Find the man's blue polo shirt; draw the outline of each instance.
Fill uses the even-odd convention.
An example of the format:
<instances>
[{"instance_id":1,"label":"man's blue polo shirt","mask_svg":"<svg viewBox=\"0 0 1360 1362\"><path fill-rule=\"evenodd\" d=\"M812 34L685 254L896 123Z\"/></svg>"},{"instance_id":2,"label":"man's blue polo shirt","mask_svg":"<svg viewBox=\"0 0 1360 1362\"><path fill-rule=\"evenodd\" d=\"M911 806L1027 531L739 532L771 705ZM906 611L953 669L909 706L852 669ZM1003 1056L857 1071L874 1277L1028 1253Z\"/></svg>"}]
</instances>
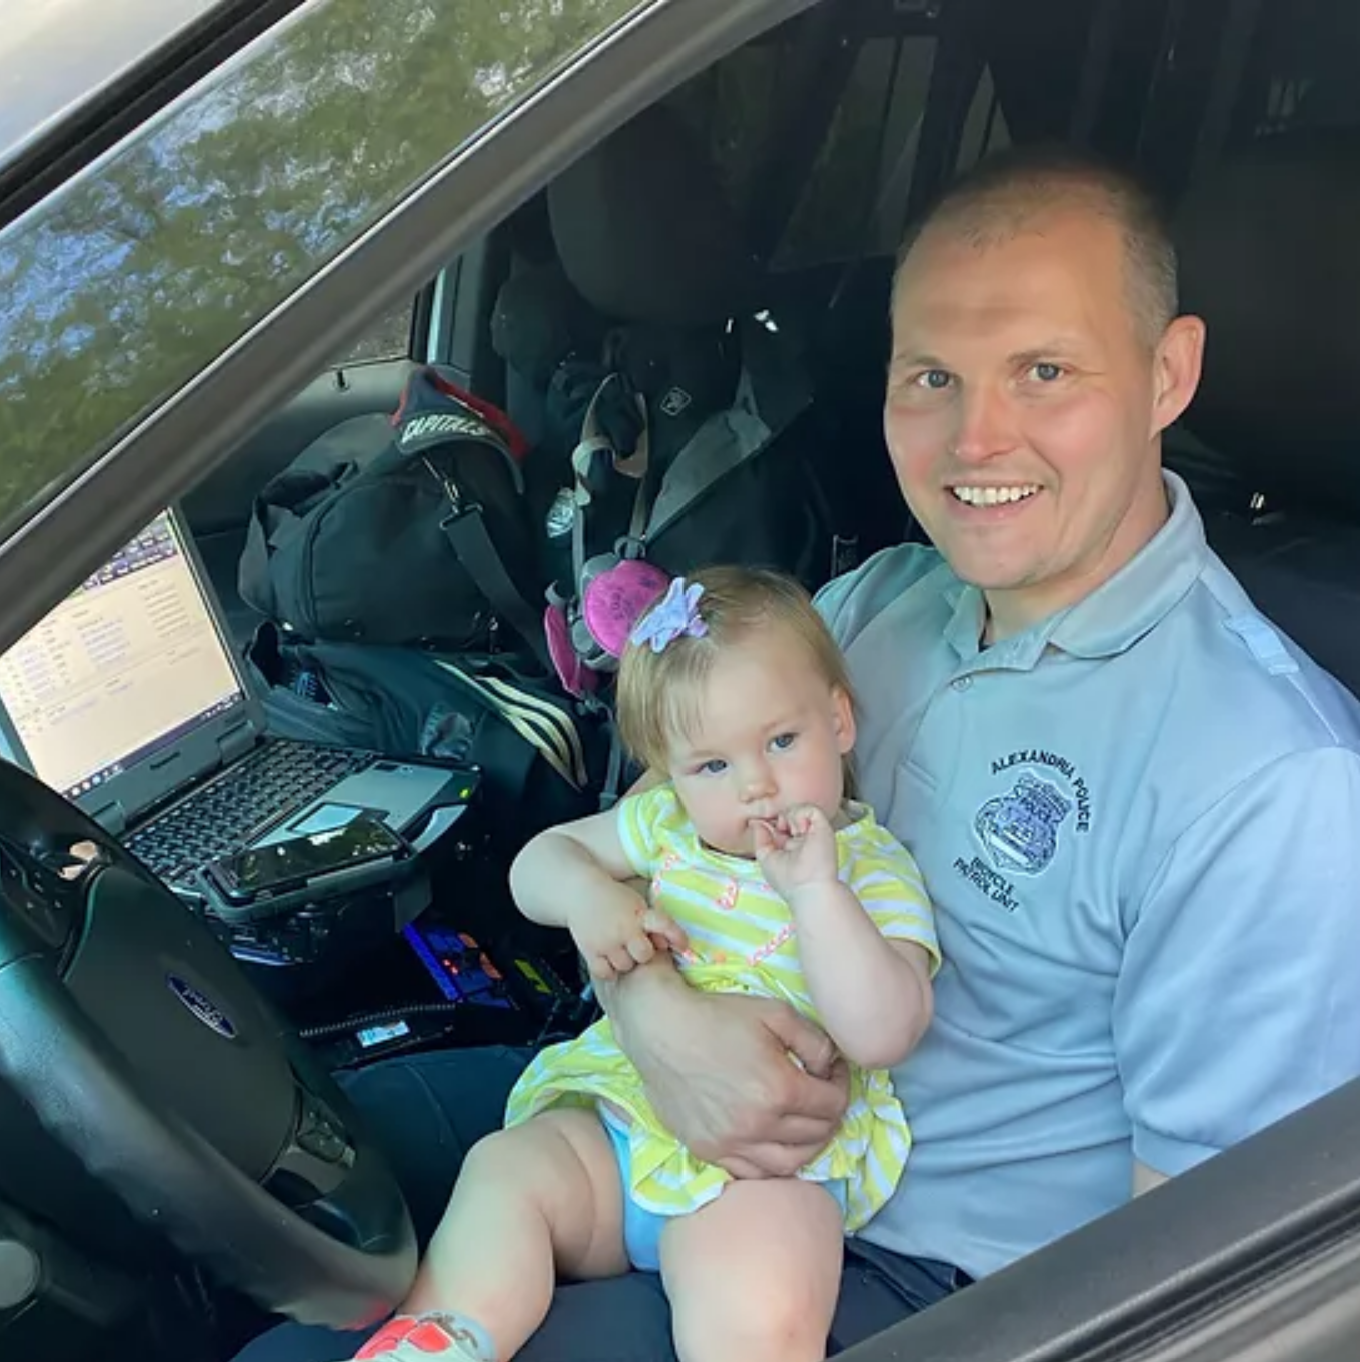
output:
<instances>
[{"instance_id":1,"label":"man's blue polo shirt","mask_svg":"<svg viewBox=\"0 0 1360 1362\"><path fill-rule=\"evenodd\" d=\"M1171 518L1141 554L1091 596L1021 635L980 651L984 603L932 550L912 545L886 551L823 591L818 604L847 653L861 706L857 756L863 794L917 858L936 904L944 966L936 981L936 1017L926 1040L895 1076L917 1139L901 1188L864 1236L899 1252L948 1260L980 1276L1129 1200L1134 1160L1173 1176L1360 1073L1360 705L1262 617L1207 543L1185 484L1168 473Z\"/></svg>"}]
</instances>

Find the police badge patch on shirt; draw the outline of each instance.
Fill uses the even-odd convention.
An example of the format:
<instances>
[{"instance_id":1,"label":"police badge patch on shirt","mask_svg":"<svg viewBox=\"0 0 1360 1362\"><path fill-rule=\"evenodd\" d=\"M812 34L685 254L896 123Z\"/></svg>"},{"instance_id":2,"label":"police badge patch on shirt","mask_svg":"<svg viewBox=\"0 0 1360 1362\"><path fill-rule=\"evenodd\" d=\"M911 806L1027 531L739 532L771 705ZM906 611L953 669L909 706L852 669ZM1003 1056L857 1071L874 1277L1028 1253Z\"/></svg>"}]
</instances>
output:
<instances>
[{"instance_id":1,"label":"police badge patch on shirt","mask_svg":"<svg viewBox=\"0 0 1360 1362\"><path fill-rule=\"evenodd\" d=\"M1032 877L1042 874L1060 852L1063 838L1091 831L1091 803L1089 786L1069 759L1037 749L1014 752L991 762L991 775L997 778L1013 770L1015 774L999 793L985 800L974 815L973 833L982 853L955 858L955 870L1008 913L1020 907L1015 880L1017 876Z\"/></svg>"}]
</instances>

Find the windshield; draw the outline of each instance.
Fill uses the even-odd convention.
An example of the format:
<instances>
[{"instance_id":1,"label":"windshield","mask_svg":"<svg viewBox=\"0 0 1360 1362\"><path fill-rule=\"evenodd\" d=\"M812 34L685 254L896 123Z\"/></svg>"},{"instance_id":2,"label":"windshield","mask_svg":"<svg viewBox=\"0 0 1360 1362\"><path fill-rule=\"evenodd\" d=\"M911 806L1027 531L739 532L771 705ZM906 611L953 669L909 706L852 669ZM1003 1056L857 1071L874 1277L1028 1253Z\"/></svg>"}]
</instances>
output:
<instances>
[{"instance_id":1,"label":"windshield","mask_svg":"<svg viewBox=\"0 0 1360 1362\"><path fill-rule=\"evenodd\" d=\"M120 0L115 6L99 0L4 0L4 24L0 28L0 139L0 168L11 161L45 129L97 92L217 4L221 0Z\"/></svg>"}]
</instances>

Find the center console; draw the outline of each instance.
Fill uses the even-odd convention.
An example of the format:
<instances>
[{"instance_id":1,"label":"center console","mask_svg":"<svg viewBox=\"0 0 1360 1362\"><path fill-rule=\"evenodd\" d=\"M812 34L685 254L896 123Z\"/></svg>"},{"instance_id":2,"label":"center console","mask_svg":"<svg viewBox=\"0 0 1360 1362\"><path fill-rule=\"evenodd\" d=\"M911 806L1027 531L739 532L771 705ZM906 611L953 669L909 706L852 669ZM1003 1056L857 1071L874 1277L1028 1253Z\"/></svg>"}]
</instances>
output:
<instances>
[{"instance_id":1,"label":"center console","mask_svg":"<svg viewBox=\"0 0 1360 1362\"><path fill-rule=\"evenodd\" d=\"M508 894L509 850L499 846L483 823L474 780L468 781L469 803L441 836L421 849L418 874L246 922L208 919L257 988L283 1012L329 1067L339 1070L422 1049L491 1044L532 1045L574 1034L593 1016L594 1006L567 934L535 927L519 915Z\"/></svg>"}]
</instances>

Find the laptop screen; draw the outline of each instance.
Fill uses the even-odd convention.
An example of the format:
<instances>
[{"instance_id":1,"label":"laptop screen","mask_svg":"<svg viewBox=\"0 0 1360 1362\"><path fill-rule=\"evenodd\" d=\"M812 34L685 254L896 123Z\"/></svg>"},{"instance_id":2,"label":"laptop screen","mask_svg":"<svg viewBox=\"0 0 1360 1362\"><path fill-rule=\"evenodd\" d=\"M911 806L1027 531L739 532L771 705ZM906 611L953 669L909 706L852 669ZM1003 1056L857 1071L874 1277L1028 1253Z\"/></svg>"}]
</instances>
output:
<instances>
[{"instance_id":1,"label":"laptop screen","mask_svg":"<svg viewBox=\"0 0 1360 1362\"><path fill-rule=\"evenodd\" d=\"M181 739L191 729L243 700L242 687L187 552L180 527L172 514L166 511L0 658L0 699L38 777L70 798L80 795Z\"/></svg>"}]
</instances>

